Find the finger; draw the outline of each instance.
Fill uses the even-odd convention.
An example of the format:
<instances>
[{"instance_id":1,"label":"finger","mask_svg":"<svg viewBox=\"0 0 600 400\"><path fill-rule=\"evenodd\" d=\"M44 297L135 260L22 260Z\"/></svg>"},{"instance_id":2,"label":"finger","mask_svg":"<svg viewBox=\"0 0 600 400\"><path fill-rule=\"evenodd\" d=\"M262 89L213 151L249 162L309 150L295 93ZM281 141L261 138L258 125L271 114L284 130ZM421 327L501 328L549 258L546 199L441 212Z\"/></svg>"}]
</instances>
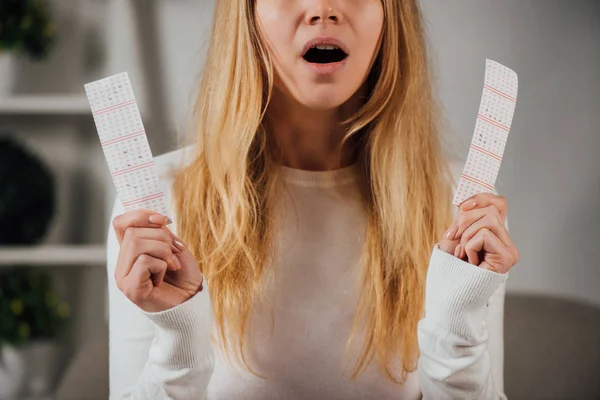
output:
<instances>
[{"instance_id":1,"label":"finger","mask_svg":"<svg viewBox=\"0 0 600 400\"><path fill-rule=\"evenodd\" d=\"M176 237L172 233L166 226L159 228L141 228L131 227L127 228L123 236L132 235L138 238L143 239L157 240L162 241L170 245L171 249L174 253L179 253L180 250L175 244Z\"/></svg>"},{"instance_id":2,"label":"finger","mask_svg":"<svg viewBox=\"0 0 600 400\"><path fill-rule=\"evenodd\" d=\"M501 240L505 246L512 247L513 243L504 224L502 222L496 213L488 213L481 218L470 225L461 235L460 240L461 248L465 249L465 244L471 239L472 239L479 230L486 228L496 235ZM461 252L461 254L461 258L465 252Z\"/></svg>"},{"instance_id":3,"label":"finger","mask_svg":"<svg viewBox=\"0 0 600 400\"><path fill-rule=\"evenodd\" d=\"M176 235L168 228L166 228L167 230L173 238L173 242L176 247L177 247L179 251L183 251L186 247L186 245L180 237Z\"/></svg>"},{"instance_id":4,"label":"finger","mask_svg":"<svg viewBox=\"0 0 600 400\"><path fill-rule=\"evenodd\" d=\"M456 218L454 222L458 228L454 237L453 240L459 240L468 227L479 220L483 218L490 213L497 213L496 209L492 207L488 208L478 208L468 211L461 211Z\"/></svg>"},{"instance_id":5,"label":"finger","mask_svg":"<svg viewBox=\"0 0 600 400\"><path fill-rule=\"evenodd\" d=\"M159 286L163 279L167 269L167 263L163 260L155 258L146 254L141 254L136 260L130 273L124 279L124 286L130 289L130 296L138 288L146 284L148 280L152 280L152 284L155 288Z\"/></svg>"},{"instance_id":6,"label":"finger","mask_svg":"<svg viewBox=\"0 0 600 400\"><path fill-rule=\"evenodd\" d=\"M152 274L151 277L152 282L154 287L160 287L160 286L164 279L168 267L166 263L164 264L165 268L160 271L160 272Z\"/></svg>"},{"instance_id":7,"label":"finger","mask_svg":"<svg viewBox=\"0 0 600 400\"><path fill-rule=\"evenodd\" d=\"M472 223L484 217L487 211L482 209L475 209L473 210L464 212L460 211L454 222L444 234L442 239L439 244L440 249L461 258L464 251L460 249L465 246L458 246L460 242L462 234ZM461 252L457 252L458 249Z\"/></svg>"},{"instance_id":8,"label":"finger","mask_svg":"<svg viewBox=\"0 0 600 400\"><path fill-rule=\"evenodd\" d=\"M161 241L145 239L142 239L128 235L123 242L122 250L119 253L115 274L119 277L124 277L128 275L136 259L142 254L146 254L163 260L167 263L170 270L179 270L181 265L178 259L172 252L169 245Z\"/></svg>"},{"instance_id":9,"label":"finger","mask_svg":"<svg viewBox=\"0 0 600 400\"><path fill-rule=\"evenodd\" d=\"M143 283L149 279L151 279L154 287L158 287L163 280L169 265L163 260L155 258L146 254L142 254L135 262L131 272L128 277L130 277L140 283Z\"/></svg>"},{"instance_id":10,"label":"finger","mask_svg":"<svg viewBox=\"0 0 600 400\"><path fill-rule=\"evenodd\" d=\"M116 234L118 242L121 244L125 230L129 227L159 227L163 226L168 222L169 218L165 216L148 209L135 209L127 212L114 218L113 221L113 228Z\"/></svg>"},{"instance_id":11,"label":"finger","mask_svg":"<svg viewBox=\"0 0 600 400\"><path fill-rule=\"evenodd\" d=\"M455 249L459 241L458 239L454 240L453 238L456 233L458 228L457 224L453 222L446 232L443 234L442 238L439 242L439 248L444 251L450 254L454 254Z\"/></svg>"},{"instance_id":12,"label":"finger","mask_svg":"<svg viewBox=\"0 0 600 400\"><path fill-rule=\"evenodd\" d=\"M458 258L460 254L461 247L460 244L458 244L455 249L453 253L452 254L456 257Z\"/></svg>"},{"instance_id":13,"label":"finger","mask_svg":"<svg viewBox=\"0 0 600 400\"><path fill-rule=\"evenodd\" d=\"M167 269L168 264L164 260L152 257L146 254L141 254L135 262L130 273L126 279L130 279L138 283L143 283L152 278L154 286L158 286L154 282L154 278L162 274L163 276Z\"/></svg>"},{"instance_id":14,"label":"finger","mask_svg":"<svg viewBox=\"0 0 600 400\"><path fill-rule=\"evenodd\" d=\"M467 262L474 265L479 266L480 262L480 258L479 256L480 252L469 249L464 249L464 252L467 258ZM459 258L463 259L464 256L461 254L459 254ZM462 249L459 253L463 253ZM460 246L461 248L464 246Z\"/></svg>"},{"instance_id":15,"label":"finger","mask_svg":"<svg viewBox=\"0 0 600 400\"><path fill-rule=\"evenodd\" d=\"M491 206L497 207L496 208L501 215L503 222L506 218L507 212L508 202L506 198L495 194L490 192L482 192L484 193L479 193L468 198L461 203L460 208L461 211L466 211L471 210L475 208L481 208Z\"/></svg>"},{"instance_id":16,"label":"finger","mask_svg":"<svg viewBox=\"0 0 600 400\"><path fill-rule=\"evenodd\" d=\"M479 257L479 252L483 252L492 254L501 255L507 251L506 248L499 238L490 231L484 228L479 231L470 241L466 243L465 248L469 263L479 266L481 261Z\"/></svg>"}]
</instances>

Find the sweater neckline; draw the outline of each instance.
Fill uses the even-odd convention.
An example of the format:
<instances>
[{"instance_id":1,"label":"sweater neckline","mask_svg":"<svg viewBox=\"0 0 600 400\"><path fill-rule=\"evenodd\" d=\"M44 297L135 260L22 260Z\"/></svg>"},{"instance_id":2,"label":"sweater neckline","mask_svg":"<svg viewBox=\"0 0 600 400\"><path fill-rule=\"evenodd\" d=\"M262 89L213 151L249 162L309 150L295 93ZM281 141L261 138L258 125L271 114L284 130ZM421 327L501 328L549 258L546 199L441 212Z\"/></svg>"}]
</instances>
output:
<instances>
[{"instance_id":1,"label":"sweater neckline","mask_svg":"<svg viewBox=\"0 0 600 400\"><path fill-rule=\"evenodd\" d=\"M356 181L358 174L358 163L354 163L354 164L341 168L330 170L323 170L317 171L298 169L278 164L276 166L279 170L282 180L289 183L301 186L322 187L327 187L343 185Z\"/></svg>"}]
</instances>

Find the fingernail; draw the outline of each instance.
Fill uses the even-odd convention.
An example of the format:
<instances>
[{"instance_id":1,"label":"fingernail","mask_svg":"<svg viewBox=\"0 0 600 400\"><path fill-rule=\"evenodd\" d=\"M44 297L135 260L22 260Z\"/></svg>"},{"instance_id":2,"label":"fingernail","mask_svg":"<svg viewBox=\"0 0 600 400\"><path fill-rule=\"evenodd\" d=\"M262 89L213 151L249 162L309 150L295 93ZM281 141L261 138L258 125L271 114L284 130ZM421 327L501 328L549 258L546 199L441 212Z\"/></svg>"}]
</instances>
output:
<instances>
[{"instance_id":1,"label":"fingernail","mask_svg":"<svg viewBox=\"0 0 600 400\"><path fill-rule=\"evenodd\" d=\"M457 229L453 237L452 236L452 240L458 240L456 239L460 238L459 231L460 231L460 227L457 226Z\"/></svg>"},{"instance_id":2,"label":"fingernail","mask_svg":"<svg viewBox=\"0 0 600 400\"><path fill-rule=\"evenodd\" d=\"M454 255L454 256L458 258L460 253L460 244L455 248Z\"/></svg>"},{"instance_id":3,"label":"fingernail","mask_svg":"<svg viewBox=\"0 0 600 400\"><path fill-rule=\"evenodd\" d=\"M173 241L175 245L179 250L183 250L184 248L184 244L180 241L176 239L173 240Z\"/></svg>"},{"instance_id":4,"label":"fingernail","mask_svg":"<svg viewBox=\"0 0 600 400\"><path fill-rule=\"evenodd\" d=\"M181 269L182 267L180 262L178 258L174 255L172 256L175 264L177 268L177 270Z\"/></svg>"},{"instance_id":5,"label":"fingernail","mask_svg":"<svg viewBox=\"0 0 600 400\"><path fill-rule=\"evenodd\" d=\"M166 222L167 225L173 223L173 221L169 216Z\"/></svg>"},{"instance_id":6,"label":"fingernail","mask_svg":"<svg viewBox=\"0 0 600 400\"><path fill-rule=\"evenodd\" d=\"M445 239L447 239L452 240L455 235L458 229L458 227L453 223L450 228L449 228L445 234Z\"/></svg>"},{"instance_id":7,"label":"fingernail","mask_svg":"<svg viewBox=\"0 0 600 400\"><path fill-rule=\"evenodd\" d=\"M476 207L477 203L476 201L468 201L470 202L466 202L463 208L463 210L468 210L472 209Z\"/></svg>"},{"instance_id":8,"label":"fingernail","mask_svg":"<svg viewBox=\"0 0 600 400\"><path fill-rule=\"evenodd\" d=\"M149 222L155 224L163 224L164 218L164 216L155 214L149 216Z\"/></svg>"}]
</instances>

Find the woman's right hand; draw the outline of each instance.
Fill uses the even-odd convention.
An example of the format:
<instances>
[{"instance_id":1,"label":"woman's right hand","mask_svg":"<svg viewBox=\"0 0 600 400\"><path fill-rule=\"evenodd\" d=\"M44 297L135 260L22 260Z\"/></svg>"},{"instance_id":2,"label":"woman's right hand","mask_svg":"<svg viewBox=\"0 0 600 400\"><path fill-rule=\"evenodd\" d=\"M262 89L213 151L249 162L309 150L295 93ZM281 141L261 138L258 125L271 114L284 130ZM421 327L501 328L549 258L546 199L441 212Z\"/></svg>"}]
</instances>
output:
<instances>
[{"instance_id":1,"label":"woman's right hand","mask_svg":"<svg viewBox=\"0 0 600 400\"><path fill-rule=\"evenodd\" d=\"M120 247L115 273L115 277L118 288L134 303L143 310L147 312L154 312L163 311L183 303L202 289L203 278L195 258L179 238L170 231L167 226L167 217L147 209L136 209L116 217L113 221L113 225Z\"/></svg>"}]
</instances>

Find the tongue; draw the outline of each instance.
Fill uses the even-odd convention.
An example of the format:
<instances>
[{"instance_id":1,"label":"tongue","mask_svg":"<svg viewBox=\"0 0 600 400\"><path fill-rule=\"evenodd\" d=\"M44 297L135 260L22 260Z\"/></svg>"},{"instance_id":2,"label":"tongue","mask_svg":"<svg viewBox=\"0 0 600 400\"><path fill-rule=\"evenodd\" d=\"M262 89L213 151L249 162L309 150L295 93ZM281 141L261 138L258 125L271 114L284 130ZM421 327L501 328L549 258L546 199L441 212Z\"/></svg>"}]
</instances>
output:
<instances>
[{"instance_id":1,"label":"tongue","mask_svg":"<svg viewBox=\"0 0 600 400\"><path fill-rule=\"evenodd\" d=\"M343 60L347 56L343 51L339 49L329 50L320 50L316 48L310 48L304 56L305 60L311 63L317 63L322 64L338 62Z\"/></svg>"}]
</instances>

